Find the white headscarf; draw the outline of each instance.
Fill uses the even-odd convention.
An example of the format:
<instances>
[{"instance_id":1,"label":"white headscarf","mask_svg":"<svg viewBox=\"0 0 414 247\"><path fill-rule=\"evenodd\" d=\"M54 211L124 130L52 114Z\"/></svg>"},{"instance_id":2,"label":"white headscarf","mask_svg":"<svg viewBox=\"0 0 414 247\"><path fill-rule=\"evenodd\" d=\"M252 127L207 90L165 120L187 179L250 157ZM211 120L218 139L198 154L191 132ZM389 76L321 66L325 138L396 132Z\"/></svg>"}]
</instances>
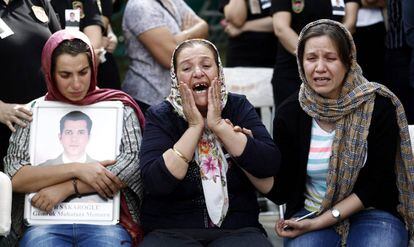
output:
<instances>
[{"instance_id":1,"label":"white headscarf","mask_svg":"<svg viewBox=\"0 0 414 247\"><path fill-rule=\"evenodd\" d=\"M228 169L228 165L219 141L212 131L205 126L203 132L195 152L195 161L199 167L203 190L207 209L210 219L214 225L219 226L221 225L228 211L229 204L226 173ZM186 118L183 112L182 99L179 90L179 83L176 76L174 62L174 58L178 49L184 45L191 46L195 44L199 44L213 48L217 59L217 63L219 78L218 78L221 83L221 109L223 109L227 101L228 94L224 82L224 75L222 66L217 48L209 41L202 39L192 39L183 42L176 47L172 57L170 74L172 82L170 95L166 98L172 105L179 116L186 120Z\"/></svg>"}]
</instances>

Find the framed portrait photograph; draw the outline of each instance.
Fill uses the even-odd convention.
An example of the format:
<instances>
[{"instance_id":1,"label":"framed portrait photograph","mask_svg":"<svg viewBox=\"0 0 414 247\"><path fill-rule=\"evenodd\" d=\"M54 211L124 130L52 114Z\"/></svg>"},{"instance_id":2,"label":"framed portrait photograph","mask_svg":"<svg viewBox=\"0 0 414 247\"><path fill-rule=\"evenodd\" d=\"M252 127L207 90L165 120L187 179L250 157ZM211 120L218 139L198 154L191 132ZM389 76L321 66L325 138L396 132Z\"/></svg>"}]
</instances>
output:
<instances>
[{"instance_id":1,"label":"framed portrait photograph","mask_svg":"<svg viewBox=\"0 0 414 247\"><path fill-rule=\"evenodd\" d=\"M80 10L78 9L66 9L65 12L65 29L75 30L79 31L80 21Z\"/></svg>"},{"instance_id":2,"label":"framed portrait photograph","mask_svg":"<svg viewBox=\"0 0 414 247\"><path fill-rule=\"evenodd\" d=\"M40 101L33 108L33 120L31 124L30 141L30 161L33 166L41 166L60 165L73 162L84 163L91 163L106 160L115 160L118 154L122 135L123 113L123 103L118 101L101 102L86 106L81 106L49 101ZM75 195L68 198L61 203L55 206L51 212L46 212L32 206L30 200L36 193L26 194L24 216L26 225L55 224L89 224L106 225L117 224L119 220L120 204L120 192L111 199L105 199L96 193L89 194L79 197Z\"/></svg>"}]
</instances>

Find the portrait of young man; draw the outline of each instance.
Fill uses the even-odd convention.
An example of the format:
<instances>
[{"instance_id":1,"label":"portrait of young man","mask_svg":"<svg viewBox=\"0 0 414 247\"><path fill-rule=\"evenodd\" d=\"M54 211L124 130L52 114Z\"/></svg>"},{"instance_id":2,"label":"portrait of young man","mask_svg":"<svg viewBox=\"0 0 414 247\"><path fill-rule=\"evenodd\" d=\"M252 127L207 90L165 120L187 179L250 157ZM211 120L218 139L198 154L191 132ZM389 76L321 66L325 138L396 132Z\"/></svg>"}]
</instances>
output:
<instances>
[{"instance_id":1,"label":"portrait of young man","mask_svg":"<svg viewBox=\"0 0 414 247\"><path fill-rule=\"evenodd\" d=\"M89 155L88 155L86 151L89 141L93 123L90 117L86 114L80 111L71 111L63 116L60 120L60 130L58 134L59 141L64 151L58 156L56 158L50 159L38 165L40 166L64 164L73 162L86 163L98 162ZM79 197L70 197L63 202L108 202L96 194L92 194L90 195L86 195Z\"/></svg>"},{"instance_id":2,"label":"portrait of young man","mask_svg":"<svg viewBox=\"0 0 414 247\"><path fill-rule=\"evenodd\" d=\"M62 117L60 121L60 131L58 135L59 141L63 148L63 152L58 157L54 159L49 160L39 165L46 165L61 164L73 162L80 162L82 163L95 162L96 160L92 158L86 153L86 149L89 142L90 134L92 127L92 121L90 117L84 113L80 111L71 111Z\"/></svg>"}]
</instances>

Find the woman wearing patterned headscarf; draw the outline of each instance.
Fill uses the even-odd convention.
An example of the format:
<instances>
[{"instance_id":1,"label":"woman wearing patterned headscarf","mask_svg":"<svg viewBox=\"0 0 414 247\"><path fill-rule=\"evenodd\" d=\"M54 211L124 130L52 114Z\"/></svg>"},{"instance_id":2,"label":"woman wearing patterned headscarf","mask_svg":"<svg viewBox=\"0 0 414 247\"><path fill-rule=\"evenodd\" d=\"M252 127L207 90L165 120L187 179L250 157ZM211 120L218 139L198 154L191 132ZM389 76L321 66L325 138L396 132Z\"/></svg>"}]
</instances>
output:
<instances>
[{"instance_id":1,"label":"woman wearing patterned headscarf","mask_svg":"<svg viewBox=\"0 0 414 247\"><path fill-rule=\"evenodd\" d=\"M232 94L226 91L221 63L215 45L205 40L196 39L183 42L174 51L171 68L172 86L171 92L167 100L149 109L147 113L147 122L142 144L141 157L142 176L144 184L144 196L141 212L141 222L147 234L142 244L144 246L181 246L187 244L199 245L213 243L219 246L234 246L242 244L261 246L272 246L263 233L263 229L258 220L259 209L254 188L249 179L254 182L259 178L265 178L275 174L279 165L279 152L256 113L253 106L243 96ZM244 131L234 131L241 127Z\"/></svg>"},{"instance_id":2,"label":"woman wearing patterned headscarf","mask_svg":"<svg viewBox=\"0 0 414 247\"><path fill-rule=\"evenodd\" d=\"M276 232L285 239L285 246L337 246L341 243L351 246L407 246L409 239L413 237L414 201L414 163L404 109L397 97L382 85L368 81L362 76L362 72L356 61L356 51L351 35L341 23L328 20L320 20L309 24L301 31L297 52L297 60L302 83L299 94L291 97L281 106L275 121L274 137L282 153L282 164L273 188L268 196L280 204L287 203L286 220L279 220L275 228ZM307 214L315 211L315 216L299 221L293 219Z\"/></svg>"}]
</instances>

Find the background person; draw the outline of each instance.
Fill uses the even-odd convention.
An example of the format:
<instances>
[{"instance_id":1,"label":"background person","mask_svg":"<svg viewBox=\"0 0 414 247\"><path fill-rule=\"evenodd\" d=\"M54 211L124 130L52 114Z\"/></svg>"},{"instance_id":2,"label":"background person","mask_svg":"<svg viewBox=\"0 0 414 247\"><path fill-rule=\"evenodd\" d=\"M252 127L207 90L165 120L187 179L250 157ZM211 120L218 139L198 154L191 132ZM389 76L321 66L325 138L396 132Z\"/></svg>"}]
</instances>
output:
<instances>
[{"instance_id":1,"label":"background person","mask_svg":"<svg viewBox=\"0 0 414 247\"><path fill-rule=\"evenodd\" d=\"M264 234L264 230L258 221L259 208L253 184L249 181L272 176L276 173L279 163L278 150L254 109L244 96L228 93L225 88L223 71L217 50L213 44L205 40L196 39L185 41L178 46L173 54L171 69L172 89L167 100L150 108L147 113L147 122L142 144L141 159L142 174L145 191L141 212L141 221L146 234L141 246L175 246L209 244L216 246L272 246ZM235 125L251 130L252 136L234 130L233 126L223 119L228 119Z\"/></svg>"},{"instance_id":2,"label":"background person","mask_svg":"<svg viewBox=\"0 0 414 247\"><path fill-rule=\"evenodd\" d=\"M18 128L11 138L8 153L5 159L6 172L11 178L14 192L12 217L14 237L20 236L25 232L23 239L18 245L23 246L64 245L119 246L131 245L139 237L138 220L138 207L140 203L141 183L138 166L138 153L140 149L141 131L144 120L141 112L133 100L128 95L118 90L96 89L96 66L93 50L87 37L81 32L63 30L53 34L45 45L42 55L42 68L46 76L48 92L43 100L59 101L79 105L87 105L102 101L118 100L124 103L123 120L123 129L119 154L114 161L104 161L89 163L81 163L77 162L51 166L34 166L30 165L29 148L29 139L30 127ZM105 198L112 197L117 191L121 191L120 224L108 226L90 225L86 224L48 225L29 226L25 231L23 221L23 201L25 193L37 193L31 200L32 205L44 211L49 211L57 204L72 195L84 194L96 192ZM72 236L73 231L78 234Z\"/></svg>"},{"instance_id":3,"label":"background person","mask_svg":"<svg viewBox=\"0 0 414 247\"><path fill-rule=\"evenodd\" d=\"M403 18L404 29L406 38L406 43L410 46L411 50L410 69L410 86L413 91L414 89L414 21L412 17L414 13L414 4L412 1L406 0L402 0Z\"/></svg>"},{"instance_id":4,"label":"background person","mask_svg":"<svg viewBox=\"0 0 414 247\"><path fill-rule=\"evenodd\" d=\"M42 95L46 92L44 77L40 69L41 63L41 52L44 44L51 34L60 29L60 26L53 9L48 1L38 0L27 1L23 0L0 0L0 28L4 30L0 35L0 66L1 70L0 105L0 126L0 161L6 154L10 136L15 129L14 124L25 126L24 122L31 119L31 113L21 105L26 103ZM0 162L0 170L3 170L3 162ZM5 32L9 30L13 32Z\"/></svg>"},{"instance_id":5,"label":"background person","mask_svg":"<svg viewBox=\"0 0 414 247\"><path fill-rule=\"evenodd\" d=\"M228 42L226 52L226 67L233 67L241 66L248 67L274 67L276 52L277 39L273 33L272 17L270 16L271 0L263 1L255 0L251 1L239 0L221 0L219 9L224 13L225 19L224 31L228 34Z\"/></svg>"},{"instance_id":6,"label":"background person","mask_svg":"<svg viewBox=\"0 0 414 247\"><path fill-rule=\"evenodd\" d=\"M79 10L80 15L79 30L86 34L91 42L92 45L97 56L98 66L98 86L104 88L120 89L120 80L118 68L115 60L111 53L116 46L116 42L111 35L109 40L106 35L109 33L109 21L107 17L112 14L112 8L110 0L69 0L65 1L57 0L51 0L51 4L59 16L61 16L61 26L65 28L64 18L66 9Z\"/></svg>"},{"instance_id":7,"label":"background person","mask_svg":"<svg viewBox=\"0 0 414 247\"><path fill-rule=\"evenodd\" d=\"M358 14L356 26L356 30L353 36L357 51L357 61L361 68L364 74L364 76L367 80L380 83L384 83L384 69L383 71L385 52L385 37L386 31L384 19L382 11L386 4L384 0L378 0L370 1L362 0L362 7L358 9Z\"/></svg>"},{"instance_id":8,"label":"background person","mask_svg":"<svg viewBox=\"0 0 414 247\"><path fill-rule=\"evenodd\" d=\"M342 22L352 33L355 29L355 26L359 4L359 0L352 0L338 1L343 4L341 12L333 9L333 5L337 5L337 1L323 0L315 0L311 1L305 0L273 0L272 4L273 24L274 32L278 39L277 55L272 79L274 102L277 107L288 97L293 93L298 90L301 82L297 68L295 56L298 39L298 34L305 25L313 21L324 18L331 19Z\"/></svg>"},{"instance_id":9,"label":"background person","mask_svg":"<svg viewBox=\"0 0 414 247\"><path fill-rule=\"evenodd\" d=\"M131 95L138 103L144 112L151 105L160 103L168 94L170 90L170 77L169 72L170 64L170 60L175 47L182 41L193 38L205 38L208 34L208 26L206 22L197 16L189 6L182 0L129 0L125 9L122 25L126 44L127 54L131 61L122 86L122 90Z\"/></svg>"},{"instance_id":10,"label":"background person","mask_svg":"<svg viewBox=\"0 0 414 247\"><path fill-rule=\"evenodd\" d=\"M65 24L66 26L79 27L79 20L76 19L76 15L75 12L70 12L69 14L69 18L66 19Z\"/></svg>"},{"instance_id":11,"label":"background person","mask_svg":"<svg viewBox=\"0 0 414 247\"><path fill-rule=\"evenodd\" d=\"M386 35L385 67L385 83L397 96L401 101L406 111L407 117L409 124L414 124L414 88L410 86L410 77L409 75L410 71L411 49L407 42L405 34L404 26L403 13L408 10L402 8L403 0L389 0L387 3L387 23L388 29Z\"/></svg>"},{"instance_id":12,"label":"background person","mask_svg":"<svg viewBox=\"0 0 414 247\"><path fill-rule=\"evenodd\" d=\"M99 87L105 88L120 89L121 87L121 81L117 63L113 54L117 46L118 42L117 36L113 32L111 23L111 19L113 11L112 0L97 0L98 8L100 11L103 24L103 31L102 44L105 51L105 61L101 61L98 70L98 77Z\"/></svg>"},{"instance_id":13,"label":"background person","mask_svg":"<svg viewBox=\"0 0 414 247\"><path fill-rule=\"evenodd\" d=\"M299 38L297 53L299 71L303 82L298 95L292 95L280 107L274 123L274 138L281 151L282 163L269 197L278 204L287 203L285 219L277 222L275 229L279 236L284 237L284 246L337 246L341 243L351 246L407 246L409 238L413 237L414 212L411 207L414 201L414 190L412 181L414 160L411 148L407 122L401 103L395 95L383 85L368 81L362 76L362 72L356 61L356 51L350 32L340 23L329 20L321 20L310 23L303 29ZM318 212L316 217L297 222L293 219L314 211Z\"/></svg>"}]
</instances>

